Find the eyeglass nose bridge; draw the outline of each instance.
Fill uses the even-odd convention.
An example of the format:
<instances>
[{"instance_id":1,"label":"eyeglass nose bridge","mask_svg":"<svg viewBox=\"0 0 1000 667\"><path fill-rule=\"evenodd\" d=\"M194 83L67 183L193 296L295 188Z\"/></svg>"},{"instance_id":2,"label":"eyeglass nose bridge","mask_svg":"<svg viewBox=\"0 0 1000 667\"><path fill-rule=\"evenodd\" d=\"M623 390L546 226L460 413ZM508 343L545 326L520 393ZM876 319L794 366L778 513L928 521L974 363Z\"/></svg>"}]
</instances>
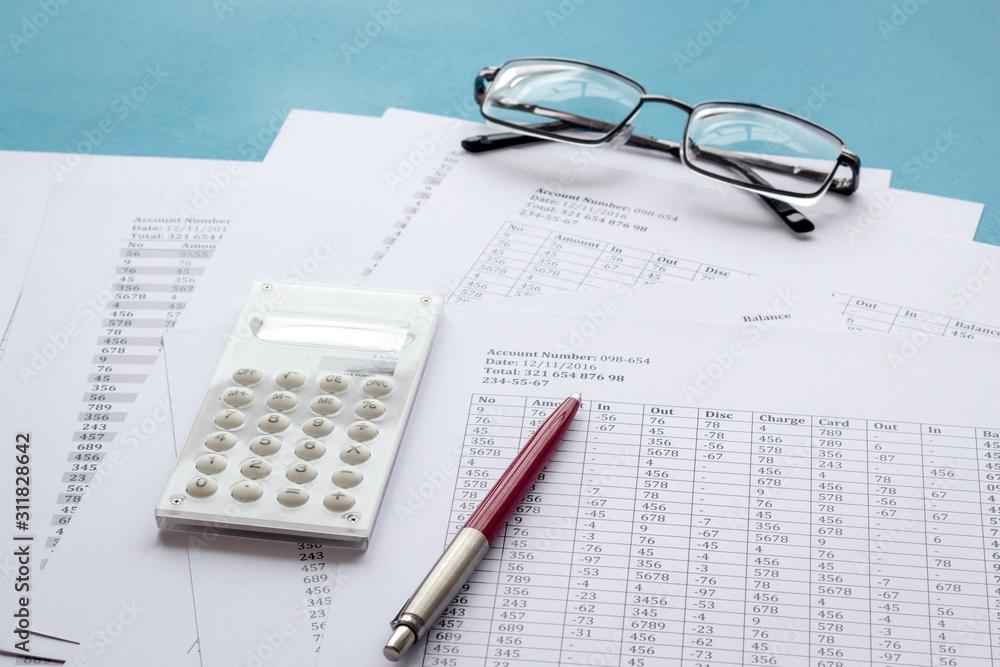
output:
<instances>
[{"instance_id":1,"label":"eyeglass nose bridge","mask_svg":"<svg viewBox=\"0 0 1000 667\"><path fill-rule=\"evenodd\" d=\"M652 95L643 93L635 107L621 127L618 133L627 136L624 140L618 141L615 145L629 141L633 135L632 130L634 129L632 122L644 104L649 103L659 103L668 105L678 109L690 116L694 107L677 99L659 95ZM652 143L661 145L656 146L648 145L662 151L666 146L668 151L680 157L676 150L680 148L678 143L675 150L673 142L658 140ZM644 138L636 136L636 143L644 143ZM616 139L613 135L612 140Z\"/></svg>"},{"instance_id":2,"label":"eyeglass nose bridge","mask_svg":"<svg viewBox=\"0 0 1000 667\"><path fill-rule=\"evenodd\" d=\"M630 143L647 148L668 152L676 157L680 157L680 144L670 141L643 136L634 134L634 127L632 123L644 103L661 103L677 108L690 116L694 107L679 100L661 95L652 95L643 93L632 111L617 131L609 137L609 146L613 148L626 143Z\"/></svg>"},{"instance_id":3,"label":"eyeglass nose bridge","mask_svg":"<svg viewBox=\"0 0 1000 667\"><path fill-rule=\"evenodd\" d=\"M639 103L636 108L636 112L644 103L661 103L669 105L679 109L688 114L692 112L694 107L688 104L676 99L660 95L643 94L640 98Z\"/></svg>"}]
</instances>

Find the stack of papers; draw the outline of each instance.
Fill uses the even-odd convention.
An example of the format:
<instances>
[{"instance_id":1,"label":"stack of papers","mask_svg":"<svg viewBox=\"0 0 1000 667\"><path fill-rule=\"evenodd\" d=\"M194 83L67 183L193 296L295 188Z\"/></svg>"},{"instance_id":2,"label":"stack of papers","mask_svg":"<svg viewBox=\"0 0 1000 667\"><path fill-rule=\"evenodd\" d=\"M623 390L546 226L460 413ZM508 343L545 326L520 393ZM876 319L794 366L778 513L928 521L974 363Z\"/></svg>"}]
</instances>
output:
<instances>
[{"instance_id":1,"label":"stack of papers","mask_svg":"<svg viewBox=\"0 0 1000 667\"><path fill-rule=\"evenodd\" d=\"M817 231L793 236L756 197L704 180L658 154L548 144L481 154L464 153L460 140L490 130L480 124L395 109L378 118L293 110L263 163L1 153L4 198L2 258L8 286L0 310L5 325L0 374L10 390L2 439L15 449L17 480L4 491L19 513L9 531L2 612L13 623L0 649L6 655L105 665L379 664L392 617L552 404L579 390L585 399L570 433L531 494L453 604L403 665L608 664L988 664L1000 643L999 420L994 399L1000 389L1000 263L996 247L972 242L982 205L892 189L888 170L863 168L860 190L850 198L828 195L809 211ZM152 511L248 287L256 279L377 286L443 294L447 307L368 551L353 554L310 544L159 532Z\"/></svg>"}]
</instances>

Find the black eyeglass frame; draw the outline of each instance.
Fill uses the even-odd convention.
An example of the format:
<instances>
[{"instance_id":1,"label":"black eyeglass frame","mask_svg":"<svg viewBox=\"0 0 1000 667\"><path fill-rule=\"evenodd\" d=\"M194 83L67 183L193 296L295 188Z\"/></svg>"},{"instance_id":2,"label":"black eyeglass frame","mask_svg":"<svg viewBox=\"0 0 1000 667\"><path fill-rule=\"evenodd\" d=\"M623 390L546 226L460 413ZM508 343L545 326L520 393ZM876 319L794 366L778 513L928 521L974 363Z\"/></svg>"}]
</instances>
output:
<instances>
[{"instance_id":1,"label":"black eyeglass frame","mask_svg":"<svg viewBox=\"0 0 1000 667\"><path fill-rule=\"evenodd\" d=\"M578 145L624 144L668 153L681 160L683 165L695 172L757 194L796 232L810 232L815 226L789 204L811 205L828 191L846 195L854 193L860 185L860 158L846 148L841 138L813 121L785 111L757 104L728 101L706 101L692 106L674 98L648 94L643 86L629 77L608 68L578 60L559 58L518 58L481 70L475 79L474 96L482 114L490 123L513 130L513 134L483 135L469 138L462 142L463 148L471 152L480 152L545 140ZM795 171L798 175L818 180L819 186L815 192L802 195L775 188L748 166L746 155L733 160L717 149L711 158L740 173L749 183L699 168L688 160L687 151L689 122L696 110L711 105L733 105L742 108L765 111L814 128L834 138L842 148L834 167L828 172L815 171L764 160L757 160L755 165L778 171ZM545 109L545 115L577 125L584 124L604 132L597 138L568 137L536 127L529 127L494 117L482 110L486 94L497 73L506 66L526 61L541 61L572 64L598 70L628 83L640 92L639 101L623 121L612 127L550 109ZM681 143L635 134L628 128L645 102L668 104L689 114ZM850 178L834 178L841 165L850 169Z\"/></svg>"}]
</instances>

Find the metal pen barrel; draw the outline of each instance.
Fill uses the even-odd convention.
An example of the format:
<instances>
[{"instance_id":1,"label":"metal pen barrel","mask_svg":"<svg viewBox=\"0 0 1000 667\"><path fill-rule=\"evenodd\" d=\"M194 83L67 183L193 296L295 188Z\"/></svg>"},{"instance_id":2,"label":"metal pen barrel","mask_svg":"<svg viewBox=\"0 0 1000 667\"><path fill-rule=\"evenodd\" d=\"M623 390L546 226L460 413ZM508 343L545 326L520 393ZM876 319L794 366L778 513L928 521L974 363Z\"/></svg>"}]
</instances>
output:
<instances>
[{"instance_id":1,"label":"metal pen barrel","mask_svg":"<svg viewBox=\"0 0 1000 667\"><path fill-rule=\"evenodd\" d=\"M424 636L428 627L442 612L479 564L489 549L489 543L481 532L473 528L463 528L442 555L412 596L406 603L391 623L394 630L383 651L386 658L392 661L397 661L407 648Z\"/></svg>"}]
</instances>

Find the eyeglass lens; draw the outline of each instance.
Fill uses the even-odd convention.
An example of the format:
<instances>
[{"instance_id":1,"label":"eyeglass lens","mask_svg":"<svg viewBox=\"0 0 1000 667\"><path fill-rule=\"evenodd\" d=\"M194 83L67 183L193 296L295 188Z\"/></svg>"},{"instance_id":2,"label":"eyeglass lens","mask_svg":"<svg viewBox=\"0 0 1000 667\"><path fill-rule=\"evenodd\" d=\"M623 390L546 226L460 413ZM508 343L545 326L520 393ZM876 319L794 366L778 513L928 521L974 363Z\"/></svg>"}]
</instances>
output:
<instances>
[{"instance_id":1,"label":"eyeglass lens","mask_svg":"<svg viewBox=\"0 0 1000 667\"><path fill-rule=\"evenodd\" d=\"M599 69L580 66L576 64L537 60L525 60L503 67L496 75L483 101L482 110L485 116L492 119L583 141L602 141L634 112L641 99L642 91L631 82Z\"/></svg>"},{"instance_id":2,"label":"eyeglass lens","mask_svg":"<svg viewBox=\"0 0 1000 667\"><path fill-rule=\"evenodd\" d=\"M779 112L731 103L707 103L695 107L688 121L685 139L685 157L690 167L705 174L742 184L760 185L754 178L762 178L776 190L800 196L807 196L821 193L828 177L835 169L843 147L839 139L820 128Z\"/></svg>"}]
</instances>

